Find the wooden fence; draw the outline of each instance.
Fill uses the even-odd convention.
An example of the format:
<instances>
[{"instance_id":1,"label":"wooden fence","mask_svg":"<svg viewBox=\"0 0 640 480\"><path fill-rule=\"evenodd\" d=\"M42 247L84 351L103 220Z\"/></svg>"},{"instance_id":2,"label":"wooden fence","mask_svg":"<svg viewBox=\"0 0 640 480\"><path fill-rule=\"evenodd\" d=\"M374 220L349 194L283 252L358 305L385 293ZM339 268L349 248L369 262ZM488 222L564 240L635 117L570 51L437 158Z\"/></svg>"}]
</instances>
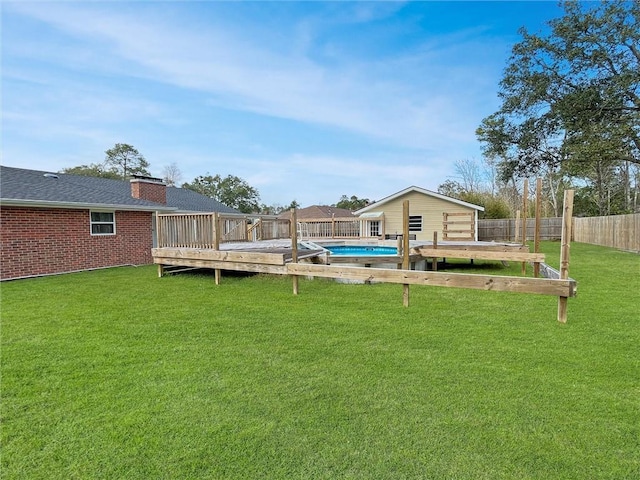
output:
<instances>
[{"instance_id":1,"label":"wooden fence","mask_svg":"<svg viewBox=\"0 0 640 480\"><path fill-rule=\"evenodd\" d=\"M483 219L478 221L478 239L481 241L515 241L516 229L519 233L518 241L522 242L521 224L521 220L517 219ZM561 238L562 226L562 217L540 218L540 240L558 240ZM533 240L535 232L535 218L527 218L527 240Z\"/></svg>"},{"instance_id":2,"label":"wooden fence","mask_svg":"<svg viewBox=\"0 0 640 480\"><path fill-rule=\"evenodd\" d=\"M574 219L574 241L606 246L628 251L640 253L640 214L630 214L626 215L607 216L597 217L580 217Z\"/></svg>"},{"instance_id":3,"label":"wooden fence","mask_svg":"<svg viewBox=\"0 0 640 480\"><path fill-rule=\"evenodd\" d=\"M640 253L640 214L594 217L573 217L573 241L577 242L595 244ZM478 235L480 241L515 241L516 230L520 230L520 220L512 219L486 219L478 221ZM541 218L540 240L560 240L562 224L562 218L557 217ZM527 240L533 240L535 228L535 218L527 218ZM520 233L517 241L522 242Z\"/></svg>"}]
</instances>

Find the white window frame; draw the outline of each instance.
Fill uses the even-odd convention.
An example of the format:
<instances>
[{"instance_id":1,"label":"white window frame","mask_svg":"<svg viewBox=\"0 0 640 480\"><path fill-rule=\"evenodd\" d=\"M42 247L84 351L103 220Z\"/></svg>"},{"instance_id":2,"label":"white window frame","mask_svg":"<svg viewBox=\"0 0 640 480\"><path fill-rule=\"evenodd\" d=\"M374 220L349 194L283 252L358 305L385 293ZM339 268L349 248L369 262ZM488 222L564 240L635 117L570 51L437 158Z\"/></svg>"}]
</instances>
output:
<instances>
[{"instance_id":1,"label":"white window frame","mask_svg":"<svg viewBox=\"0 0 640 480\"><path fill-rule=\"evenodd\" d=\"M89 215L90 213L90 232L92 236L109 236L116 235L116 218L115 211L99 210L90 210ZM94 233L93 228L94 225L112 225L113 229L113 232L107 233ZM112 221L107 222L105 221L93 221L93 213L107 213L112 215Z\"/></svg>"},{"instance_id":2,"label":"white window frame","mask_svg":"<svg viewBox=\"0 0 640 480\"><path fill-rule=\"evenodd\" d=\"M409 218L409 231L412 232L421 232L423 227L423 216L421 215L410 215Z\"/></svg>"},{"instance_id":3,"label":"white window frame","mask_svg":"<svg viewBox=\"0 0 640 480\"><path fill-rule=\"evenodd\" d=\"M381 228L380 220L370 220L369 223L369 232L371 237L375 237L380 236L380 232Z\"/></svg>"}]
</instances>

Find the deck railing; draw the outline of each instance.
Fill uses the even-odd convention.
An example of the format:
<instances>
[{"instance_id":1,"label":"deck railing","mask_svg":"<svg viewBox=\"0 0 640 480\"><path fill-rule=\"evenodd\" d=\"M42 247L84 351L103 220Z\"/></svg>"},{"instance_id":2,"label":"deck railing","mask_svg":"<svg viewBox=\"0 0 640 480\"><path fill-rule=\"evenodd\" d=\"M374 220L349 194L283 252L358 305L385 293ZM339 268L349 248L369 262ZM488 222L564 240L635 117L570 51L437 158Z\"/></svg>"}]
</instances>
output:
<instances>
[{"instance_id":1,"label":"deck railing","mask_svg":"<svg viewBox=\"0 0 640 480\"><path fill-rule=\"evenodd\" d=\"M262 218L255 219L248 229L248 237L249 241L253 241L279 239L283 239L290 238L290 219L284 219L261 217Z\"/></svg>"},{"instance_id":2,"label":"deck railing","mask_svg":"<svg viewBox=\"0 0 640 480\"><path fill-rule=\"evenodd\" d=\"M291 239L290 219L284 219L273 216L220 214L212 213L186 213L182 214L156 214L157 247L216 249L220 243L283 239ZM371 228L370 221L357 218L317 218L298 220L298 231L300 239L349 239L378 237L384 228L379 221L375 230Z\"/></svg>"},{"instance_id":3,"label":"deck railing","mask_svg":"<svg viewBox=\"0 0 640 480\"><path fill-rule=\"evenodd\" d=\"M290 221L286 220L266 217L209 213L186 213L184 214L157 214L156 219L157 241L158 247L188 248L215 249L221 243L290 238Z\"/></svg>"},{"instance_id":4,"label":"deck railing","mask_svg":"<svg viewBox=\"0 0 640 480\"><path fill-rule=\"evenodd\" d=\"M310 219L298 219L298 230L300 235L305 238L316 239L362 238L371 237L369 230L363 225L366 221L356 218L314 218Z\"/></svg>"},{"instance_id":5,"label":"deck railing","mask_svg":"<svg viewBox=\"0 0 640 480\"><path fill-rule=\"evenodd\" d=\"M215 231L214 227L215 217L215 213L195 213L191 214L157 214L156 219L157 241L158 247L191 248L214 248L215 244Z\"/></svg>"}]
</instances>

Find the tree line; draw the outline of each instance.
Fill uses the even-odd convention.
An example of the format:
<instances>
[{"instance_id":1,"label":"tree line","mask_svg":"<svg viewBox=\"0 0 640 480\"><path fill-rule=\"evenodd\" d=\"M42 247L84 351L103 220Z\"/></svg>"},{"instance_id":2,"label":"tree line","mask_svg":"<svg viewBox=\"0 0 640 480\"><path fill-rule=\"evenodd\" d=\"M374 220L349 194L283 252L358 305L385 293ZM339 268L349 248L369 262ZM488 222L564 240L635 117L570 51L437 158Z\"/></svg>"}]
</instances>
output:
<instances>
[{"instance_id":1,"label":"tree line","mask_svg":"<svg viewBox=\"0 0 640 480\"><path fill-rule=\"evenodd\" d=\"M252 187L244 180L236 176L230 175L226 177L208 174L204 176L198 176L191 182L184 182L180 187L192 190L219 201L244 213L254 213L268 207L259 204L260 197L258 190ZM117 143L114 147L105 151L105 157L103 163L95 163L62 169L62 173L126 180L136 175L151 176L149 169L150 165L144 156L134 147L128 144ZM163 180L169 186L177 186L182 178L182 174L176 162L164 167L163 174Z\"/></svg>"},{"instance_id":2,"label":"tree line","mask_svg":"<svg viewBox=\"0 0 640 480\"><path fill-rule=\"evenodd\" d=\"M482 121L476 132L486 163L495 173L496 185L507 194L504 198L506 202L525 178L543 177L546 197L556 216L562 203L562 191L570 187L576 190L574 212L578 215L605 215L640 212L640 1L613 0L595 3L563 1L564 15L549 22L550 33L546 35L534 34L523 28L519 32L522 38L513 48L499 85L500 108Z\"/></svg>"},{"instance_id":3,"label":"tree line","mask_svg":"<svg viewBox=\"0 0 640 480\"><path fill-rule=\"evenodd\" d=\"M190 182L182 182L182 172L175 162L163 168L163 180L167 185L189 189L221 202L244 213L277 214L300 206L295 199L287 205L274 204L268 205L260 202L260 195L258 190L243 179L234 175L228 175L224 177L218 174L214 175L209 174L197 176ZM61 173L125 180L131 178L135 175L152 176L149 170L150 164L146 159L136 148L129 144L117 143L115 146L105 151L105 157L103 163L93 163L61 169ZM358 198L351 197L352 201Z\"/></svg>"}]
</instances>

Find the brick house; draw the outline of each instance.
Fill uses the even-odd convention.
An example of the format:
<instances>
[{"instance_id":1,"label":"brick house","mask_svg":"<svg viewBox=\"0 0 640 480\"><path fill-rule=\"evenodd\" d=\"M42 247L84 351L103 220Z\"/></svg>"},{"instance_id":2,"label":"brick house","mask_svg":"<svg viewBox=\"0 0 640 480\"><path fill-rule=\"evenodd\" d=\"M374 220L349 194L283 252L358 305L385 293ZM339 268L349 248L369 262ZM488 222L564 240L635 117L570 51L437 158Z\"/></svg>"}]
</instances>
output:
<instances>
[{"instance_id":1,"label":"brick house","mask_svg":"<svg viewBox=\"0 0 640 480\"><path fill-rule=\"evenodd\" d=\"M166 186L162 180L148 177L138 177L125 181L31 170L0 166L0 280L21 278L124 265L139 265L152 263L151 250L154 239L154 212L207 212L236 213L240 212L212 199L189 190Z\"/></svg>"}]
</instances>

